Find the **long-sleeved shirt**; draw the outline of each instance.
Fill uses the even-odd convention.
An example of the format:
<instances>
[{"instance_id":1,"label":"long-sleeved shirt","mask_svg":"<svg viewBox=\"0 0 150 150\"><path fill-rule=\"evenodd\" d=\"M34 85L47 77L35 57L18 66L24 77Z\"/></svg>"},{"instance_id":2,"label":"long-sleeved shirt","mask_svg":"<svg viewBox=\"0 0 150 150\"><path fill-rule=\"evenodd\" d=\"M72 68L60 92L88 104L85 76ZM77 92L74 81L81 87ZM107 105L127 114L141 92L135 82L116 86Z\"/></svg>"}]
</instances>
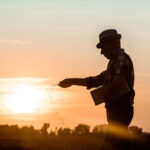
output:
<instances>
[{"instance_id":1,"label":"long-sleeved shirt","mask_svg":"<svg viewBox=\"0 0 150 150\"><path fill-rule=\"evenodd\" d=\"M87 85L87 89L100 86L105 85L112 82L113 78L117 75L119 75L123 77L127 83L130 89L130 92L116 99L115 101L111 102L112 101L105 102L107 107L114 105L132 105L134 102L134 94L135 96L134 87L134 69L132 61L128 54L127 55L123 49L120 49L115 55L109 62L107 66L107 69L98 75L96 76L87 77L86 80Z\"/></svg>"}]
</instances>

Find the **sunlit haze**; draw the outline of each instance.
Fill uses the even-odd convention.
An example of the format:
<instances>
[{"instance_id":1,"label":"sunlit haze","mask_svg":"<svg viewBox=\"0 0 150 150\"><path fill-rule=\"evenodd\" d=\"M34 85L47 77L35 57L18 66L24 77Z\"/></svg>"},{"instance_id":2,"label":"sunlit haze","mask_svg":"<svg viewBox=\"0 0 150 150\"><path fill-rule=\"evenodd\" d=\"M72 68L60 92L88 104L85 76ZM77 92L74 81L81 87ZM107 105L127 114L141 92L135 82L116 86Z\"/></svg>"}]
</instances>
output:
<instances>
[{"instance_id":1,"label":"sunlit haze","mask_svg":"<svg viewBox=\"0 0 150 150\"><path fill-rule=\"evenodd\" d=\"M42 97L42 95L41 91L36 90L30 86L26 85L19 85L19 86L13 89L12 92L15 94L10 95L8 103L8 107L14 112L18 113L35 112L37 107L39 107L40 103L41 102L39 102Z\"/></svg>"}]
</instances>

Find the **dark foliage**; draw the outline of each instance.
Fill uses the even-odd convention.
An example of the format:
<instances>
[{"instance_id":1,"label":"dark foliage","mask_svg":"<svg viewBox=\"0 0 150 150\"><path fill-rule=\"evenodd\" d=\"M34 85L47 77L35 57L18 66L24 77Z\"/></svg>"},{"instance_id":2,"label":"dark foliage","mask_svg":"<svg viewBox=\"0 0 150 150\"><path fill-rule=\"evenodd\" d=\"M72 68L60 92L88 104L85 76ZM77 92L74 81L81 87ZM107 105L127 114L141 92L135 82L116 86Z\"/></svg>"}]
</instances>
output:
<instances>
[{"instance_id":1,"label":"dark foliage","mask_svg":"<svg viewBox=\"0 0 150 150\"><path fill-rule=\"evenodd\" d=\"M50 129L48 133L48 130L51 124L47 123L44 123L40 130L34 129L34 126L24 126L20 128L16 125L0 125L0 150L13 150L11 149L20 150L50 150L48 149L55 150L89 150L93 149L94 150L98 150L105 135L105 133L107 129L107 125L96 125L90 133L90 126L84 124L80 124L75 127L74 129L66 128L60 128L54 131ZM129 128L131 140L134 150L149 150L150 148L150 134L148 133L143 133L141 128L140 128L136 126L132 126Z\"/></svg>"}]
</instances>

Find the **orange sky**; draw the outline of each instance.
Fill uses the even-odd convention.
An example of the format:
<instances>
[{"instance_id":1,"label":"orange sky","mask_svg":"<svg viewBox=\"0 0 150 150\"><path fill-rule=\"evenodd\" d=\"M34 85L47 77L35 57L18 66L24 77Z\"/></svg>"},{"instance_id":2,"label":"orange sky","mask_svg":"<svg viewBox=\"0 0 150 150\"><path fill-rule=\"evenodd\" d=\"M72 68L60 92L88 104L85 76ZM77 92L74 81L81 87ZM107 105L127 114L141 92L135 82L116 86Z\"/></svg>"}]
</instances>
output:
<instances>
[{"instance_id":1,"label":"orange sky","mask_svg":"<svg viewBox=\"0 0 150 150\"><path fill-rule=\"evenodd\" d=\"M76 1L58 0L52 1L42 0L44 1L34 0L21 1L14 0L0 2L0 12L1 16L0 31L0 80L5 82L0 85L1 103L5 100L2 99L4 95L3 90L5 86L14 86L16 85L11 83L13 78L27 77L31 78L45 79L53 83L56 83L62 79L68 77L85 77L98 74L105 69L108 61L103 57L95 46L98 41L98 34L105 29L112 28L116 28L122 35L122 46L132 58L135 66L135 88L136 92L135 103L135 115L132 123L141 127L146 131L150 131L149 127L150 125L149 117L150 113L149 107L150 103L150 96L149 92L150 84L150 71L149 67L150 61L149 57L150 53L150 42L149 44L150 34L149 28L150 22L148 19L150 16L149 6L150 2L146 0L132 1L127 0L123 2L110 0L106 1L91 0L83 1ZM43 113L34 113L32 118L24 120L22 115L17 114L12 120L11 115L3 111L0 114L1 118L0 123L27 123L39 126L44 122L47 121L51 122L52 118L54 119L53 123L54 125L59 124L69 126L81 122L89 124L93 126L95 124L106 123L105 112L104 106L95 107L90 96L89 92L82 87L71 87L71 89L64 89L56 88L55 90L63 93L61 98L58 99L57 114L55 111L51 112L48 108L52 109L47 98L43 102L41 109L47 110ZM49 86L48 82L43 85ZM25 113L27 119L29 115ZM3 79L9 79L7 82ZM7 87L5 92L8 92ZM68 95L67 97L63 96L64 95ZM39 84L38 80L36 84Z\"/></svg>"}]
</instances>

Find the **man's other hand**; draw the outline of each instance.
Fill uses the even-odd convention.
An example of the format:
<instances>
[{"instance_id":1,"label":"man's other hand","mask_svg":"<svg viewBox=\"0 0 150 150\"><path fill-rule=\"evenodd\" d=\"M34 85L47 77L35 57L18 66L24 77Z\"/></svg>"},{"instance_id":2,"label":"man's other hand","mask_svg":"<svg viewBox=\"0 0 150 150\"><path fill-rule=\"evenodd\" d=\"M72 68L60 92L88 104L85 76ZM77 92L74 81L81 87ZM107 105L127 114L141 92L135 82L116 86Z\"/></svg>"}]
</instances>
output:
<instances>
[{"instance_id":1,"label":"man's other hand","mask_svg":"<svg viewBox=\"0 0 150 150\"><path fill-rule=\"evenodd\" d=\"M71 86L72 86L72 80L70 79L63 79L65 80L60 81L58 85L63 88L67 88Z\"/></svg>"}]
</instances>

